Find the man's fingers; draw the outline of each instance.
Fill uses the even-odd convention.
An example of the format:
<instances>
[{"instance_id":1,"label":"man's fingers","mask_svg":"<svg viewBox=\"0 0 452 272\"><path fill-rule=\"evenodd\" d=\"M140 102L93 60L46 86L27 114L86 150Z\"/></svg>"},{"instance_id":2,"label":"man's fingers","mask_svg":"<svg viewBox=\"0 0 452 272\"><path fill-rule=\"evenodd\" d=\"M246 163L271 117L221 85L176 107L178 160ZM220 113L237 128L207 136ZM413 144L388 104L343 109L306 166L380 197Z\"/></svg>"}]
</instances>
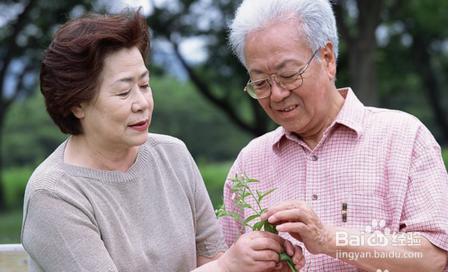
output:
<instances>
[{"instance_id":1,"label":"man's fingers","mask_svg":"<svg viewBox=\"0 0 452 272\"><path fill-rule=\"evenodd\" d=\"M271 216L268 219L269 223L273 224L277 224L283 222L302 222L307 223L311 216L312 218L312 213L309 209L305 208L295 208L293 209L285 210L275 213Z\"/></svg>"},{"instance_id":2,"label":"man's fingers","mask_svg":"<svg viewBox=\"0 0 452 272\"><path fill-rule=\"evenodd\" d=\"M307 226L304 223L300 222L288 222L276 226L277 230L280 232L287 232L293 236L292 234L295 234L302 237L303 235L306 231ZM294 237L294 238L298 239L295 237Z\"/></svg>"},{"instance_id":3,"label":"man's fingers","mask_svg":"<svg viewBox=\"0 0 452 272\"><path fill-rule=\"evenodd\" d=\"M306 206L306 203L302 201L296 201L292 200L290 201L286 201L279 203L278 204L274 206L269 208L265 213L261 215L261 220L266 220L275 213L279 212L284 210L297 208Z\"/></svg>"}]
</instances>

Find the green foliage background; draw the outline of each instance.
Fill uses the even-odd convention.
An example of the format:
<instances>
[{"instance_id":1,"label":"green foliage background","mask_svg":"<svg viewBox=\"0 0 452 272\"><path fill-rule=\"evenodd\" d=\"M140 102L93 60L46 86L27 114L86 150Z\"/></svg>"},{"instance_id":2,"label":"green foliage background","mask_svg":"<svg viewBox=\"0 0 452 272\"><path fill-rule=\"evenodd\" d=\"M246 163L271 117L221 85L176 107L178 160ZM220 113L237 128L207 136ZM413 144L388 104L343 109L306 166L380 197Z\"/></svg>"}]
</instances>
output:
<instances>
[{"instance_id":1,"label":"green foliage background","mask_svg":"<svg viewBox=\"0 0 452 272\"><path fill-rule=\"evenodd\" d=\"M251 136L239 130L228 121L225 116L204 101L189 83L183 82L170 77L151 76L151 84L154 100L154 111L150 131L155 133L170 134L183 140L197 161L222 161L232 159L251 138ZM46 112L42 95L37 91L33 96L15 103L8 115L5 126L4 152L3 156L6 168L21 166L36 166L41 162L66 138L54 124Z\"/></svg>"}]
</instances>

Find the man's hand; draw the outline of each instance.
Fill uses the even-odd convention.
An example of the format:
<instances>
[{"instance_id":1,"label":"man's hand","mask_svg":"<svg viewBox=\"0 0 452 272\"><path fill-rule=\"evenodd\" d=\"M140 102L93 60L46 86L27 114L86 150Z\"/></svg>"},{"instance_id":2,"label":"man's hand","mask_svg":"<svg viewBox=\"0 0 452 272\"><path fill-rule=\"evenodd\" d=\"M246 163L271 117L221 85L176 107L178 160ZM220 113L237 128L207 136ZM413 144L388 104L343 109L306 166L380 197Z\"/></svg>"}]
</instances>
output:
<instances>
[{"instance_id":1,"label":"man's hand","mask_svg":"<svg viewBox=\"0 0 452 272\"><path fill-rule=\"evenodd\" d=\"M277 230L281 232L288 232L293 237L304 244L307 250L313 254L325 253L327 254L329 250L329 245L334 244L335 235L334 234L334 228L327 227L322 224L319 218L312 209L307 206L305 202L301 201L284 201L275 206L268 209L268 211L261 216L261 220L268 220L271 224L276 225Z\"/></svg>"}]
</instances>

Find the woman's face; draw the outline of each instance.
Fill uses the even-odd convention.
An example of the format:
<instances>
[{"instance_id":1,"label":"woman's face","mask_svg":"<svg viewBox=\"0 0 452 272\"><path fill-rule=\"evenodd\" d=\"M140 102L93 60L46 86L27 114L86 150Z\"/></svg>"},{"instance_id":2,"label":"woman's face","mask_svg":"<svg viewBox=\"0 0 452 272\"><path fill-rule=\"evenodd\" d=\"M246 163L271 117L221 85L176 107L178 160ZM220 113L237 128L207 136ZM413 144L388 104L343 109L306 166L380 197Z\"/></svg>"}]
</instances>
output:
<instances>
[{"instance_id":1,"label":"woman's face","mask_svg":"<svg viewBox=\"0 0 452 272\"><path fill-rule=\"evenodd\" d=\"M104 63L103 70L100 76L98 95L91 101L73 109L74 115L80 119L83 130L83 134L88 140L92 140L109 148L128 148L140 145L146 142L153 109L153 101L151 89L149 83L149 73L143 61L142 56L136 46L129 49L121 49L110 54L105 58Z\"/></svg>"}]
</instances>

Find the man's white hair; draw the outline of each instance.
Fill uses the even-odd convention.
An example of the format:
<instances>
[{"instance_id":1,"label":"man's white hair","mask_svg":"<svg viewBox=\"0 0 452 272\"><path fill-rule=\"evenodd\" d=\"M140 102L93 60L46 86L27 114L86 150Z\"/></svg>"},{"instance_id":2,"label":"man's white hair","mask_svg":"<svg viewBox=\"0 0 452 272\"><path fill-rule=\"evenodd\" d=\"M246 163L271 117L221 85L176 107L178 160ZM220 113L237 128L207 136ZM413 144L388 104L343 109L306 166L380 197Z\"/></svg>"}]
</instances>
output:
<instances>
[{"instance_id":1,"label":"man's white hair","mask_svg":"<svg viewBox=\"0 0 452 272\"><path fill-rule=\"evenodd\" d=\"M244 66L246 66L244 53L246 34L256 30L262 29L270 23L276 21L287 20L291 18L296 18L300 24L299 27L300 37L306 41L312 52L326 45L328 41L332 43L336 59L338 56L338 37L335 17L329 0L244 0L236 12L234 20L230 26L229 41L234 53L239 59Z\"/></svg>"}]
</instances>

